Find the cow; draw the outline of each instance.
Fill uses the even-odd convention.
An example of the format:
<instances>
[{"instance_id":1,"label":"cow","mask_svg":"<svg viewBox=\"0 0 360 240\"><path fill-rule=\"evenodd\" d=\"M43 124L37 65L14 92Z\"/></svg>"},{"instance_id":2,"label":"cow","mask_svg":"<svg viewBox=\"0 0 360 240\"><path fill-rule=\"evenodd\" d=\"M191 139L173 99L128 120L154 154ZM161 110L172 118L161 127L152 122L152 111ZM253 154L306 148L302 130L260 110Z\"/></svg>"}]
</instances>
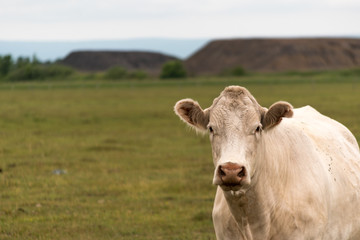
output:
<instances>
[{"instance_id":1,"label":"cow","mask_svg":"<svg viewBox=\"0 0 360 240\"><path fill-rule=\"evenodd\" d=\"M310 106L294 109L290 103L283 101L276 102L268 108L262 107L245 87L229 86L222 91L209 108L203 110L197 102L191 99L184 99L177 102L174 108L176 114L187 124L198 131L208 133L210 138L214 167L213 183L217 188L212 215L215 232L217 239L257 239L261 240L272 239L276 240L313 239L351 239L356 240L360 239L360 155L358 143L352 133L340 123L320 113Z\"/></svg>"}]
</instances>

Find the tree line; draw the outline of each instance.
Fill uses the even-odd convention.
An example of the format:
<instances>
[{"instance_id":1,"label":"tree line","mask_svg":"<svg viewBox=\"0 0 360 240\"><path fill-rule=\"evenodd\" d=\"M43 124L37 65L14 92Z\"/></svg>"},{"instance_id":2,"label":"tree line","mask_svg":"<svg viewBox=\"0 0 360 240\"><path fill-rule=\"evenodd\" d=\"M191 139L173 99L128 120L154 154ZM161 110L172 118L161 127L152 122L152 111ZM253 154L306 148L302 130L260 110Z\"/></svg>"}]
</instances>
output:
<instances>
[{"instance_id":1,"label":"tree line","mask_svg":"<svg viewBox=\"0 0 360 240\"><path fill-rule=\"evenodd\" d=\"M19 57L15 59L10 55L0 56L0 79L3 80L13 81L26 80L39 80L51 78L63 78L71 75L74 71L72 68L65 66L59 64L55 62L41 62L35 55L31 58L27 57Z\"/></svg>"},{"instance_id":2,"label":"tree line","mask_svg":"<svg viewBox=\"0 0 360 240\"><path fill-rule=\"evenodd\" d=\"M52 62L41 62L35 55L31 58L27 57L19 57L15 59L10 55L0 55L0 80L5 81L23 81L57 79L66 79L78 72L68 66L61 65L58 61ZM95 74L92 74L93 78L101 78L114 80L123 79L144 79L149 77L147 73L141 70L129 71L120 66L115 66L102 73L99 74L95 77ZM185 78L187 74L182 62L179 60L172 60L163 64L159 78L165 79L178 78Z\"/></svg>"}]
</instances>

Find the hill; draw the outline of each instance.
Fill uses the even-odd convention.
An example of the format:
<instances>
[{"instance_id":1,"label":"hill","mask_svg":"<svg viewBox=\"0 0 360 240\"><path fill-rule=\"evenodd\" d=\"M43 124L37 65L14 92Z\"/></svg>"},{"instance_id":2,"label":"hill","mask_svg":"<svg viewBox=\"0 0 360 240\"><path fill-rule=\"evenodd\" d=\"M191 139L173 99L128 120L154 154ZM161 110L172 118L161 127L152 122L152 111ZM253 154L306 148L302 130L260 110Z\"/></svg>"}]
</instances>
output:
<instances>
[{"instance_id":1,"label":"hill","mask_svg":"<svg viewBox=\"0 0 360 240\"><path fill-rule=\"evenodd\" d=\"M161 70L162 65L169 60L174 60L178 58L166 55L159 53L136 51L76 51L71 53L62 60L61 61L63 64L74 68L81 71L88 71L92 72L99 71L104 71L114 66L120 66L128 70L142 70L147 72L150 74L158 74Z\"/></svg>"},{"instance_id":2,"label":"hill","mask_svg":"<svg viewBox=\"0 0 360 240\"><path fill-rule=\"evenodd\" d=\"M195 51L204 45L210 39L187 39L165 38L134 38L130 39L107 40L79 41L0 41L0 55L4 55L9 54L16 58L21 57L30 57L34 55L42 61L52 61L63 58L73 51L83 50L96 51L94 50L111 51L142 51L159 52L177 57L183 59L188 57Z\"/></svg>"},{"instance_id":3,"label":"hill","mask_svg":"<svg viewBox=\"0 0 360 240\"><path fill-rule=\"evenodd\" d=\"M241 66L248 71L255 72L275 72L290 71L294 70L299 71L318 70L341 69L347 68L360 67L360 39L352 38L303 38L299 39L240 39L218 40L212 41L188 58L185 63L188 72L193 75L208 75L221 74L236 67Z\"/></svg>"}]
</instances>

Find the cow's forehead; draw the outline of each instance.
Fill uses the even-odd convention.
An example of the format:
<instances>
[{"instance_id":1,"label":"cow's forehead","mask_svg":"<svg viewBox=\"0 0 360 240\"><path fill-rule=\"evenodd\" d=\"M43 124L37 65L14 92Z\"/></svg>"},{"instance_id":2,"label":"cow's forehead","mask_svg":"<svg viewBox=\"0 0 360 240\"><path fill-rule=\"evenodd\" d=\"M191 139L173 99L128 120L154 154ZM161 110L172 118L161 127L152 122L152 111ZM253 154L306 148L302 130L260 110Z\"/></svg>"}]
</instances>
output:
<instances>
[{"instance_id":1,"label":"cow's forehead","mask_svg":"<svg viewBox=\"0 0 360 240\"><path fill-rule=\"evenodd\" d=\"M242 91L240 90L244 88L237 89L239 90L237 91L226 91L226 89L222 92L218 98L214 99L213 103L211 107L213 109L221 109L234 110L238 109L243 110L250 108L257 107L257 103L252 100L253 98L249 92L245 89L243 89L247 91Z\"/></svg>"},{"instance_id":2,"label":"cow's forehead","mask_svg":"<svg viewBox=\"0 0 360 240\"><path fill-rule=\"evenodd\" d=\"M246 89L242 87L235 86L233 87L228 87L222 92L218 98L214 99L212 106L210 108L210 121L212 120L218 122L226 122L226 120L233 121L235 119L225 119L231 116L235 116L243 121L252 121L256 118L260 117L260 113L258 111L259 106L256 101L250 93Z\"/></svg>"}]
</instances>

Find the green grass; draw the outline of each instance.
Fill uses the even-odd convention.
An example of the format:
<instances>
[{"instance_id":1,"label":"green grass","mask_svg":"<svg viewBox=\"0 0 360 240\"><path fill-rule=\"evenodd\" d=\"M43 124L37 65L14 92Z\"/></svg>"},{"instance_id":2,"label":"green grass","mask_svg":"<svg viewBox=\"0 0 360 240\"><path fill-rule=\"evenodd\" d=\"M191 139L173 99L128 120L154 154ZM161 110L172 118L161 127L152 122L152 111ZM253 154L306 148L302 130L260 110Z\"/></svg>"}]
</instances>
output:
<instances>
[{"instance_id":1,"label":"green grass","mask_svg":"<svg viewBox=\"0 0 360 240\"><path fill-rule=\"evenodd\" d=\"M176 80L161 81L157 80L137 81L72 81L17 83L4 83L0 85L0 200L0 239L190 239L215 239L211 216L215 187L211 185L213 170L210 147L206 136L200 136L190 130L173 113L173 105L179 99L189 97L198 100L203 107L208 107L224 87L231 84L237 84L247 87L261 104L268 107L275 101L285 100L297 107L310 104L325 114L343 123L360 139L360 79L357 74L317 74L308 76L291 74L275 75L254 75L245 77L225 79L221 78ZM66 170L66 174L56 175L52 173L57 169Z\"/></svg>"}]
</instances>

